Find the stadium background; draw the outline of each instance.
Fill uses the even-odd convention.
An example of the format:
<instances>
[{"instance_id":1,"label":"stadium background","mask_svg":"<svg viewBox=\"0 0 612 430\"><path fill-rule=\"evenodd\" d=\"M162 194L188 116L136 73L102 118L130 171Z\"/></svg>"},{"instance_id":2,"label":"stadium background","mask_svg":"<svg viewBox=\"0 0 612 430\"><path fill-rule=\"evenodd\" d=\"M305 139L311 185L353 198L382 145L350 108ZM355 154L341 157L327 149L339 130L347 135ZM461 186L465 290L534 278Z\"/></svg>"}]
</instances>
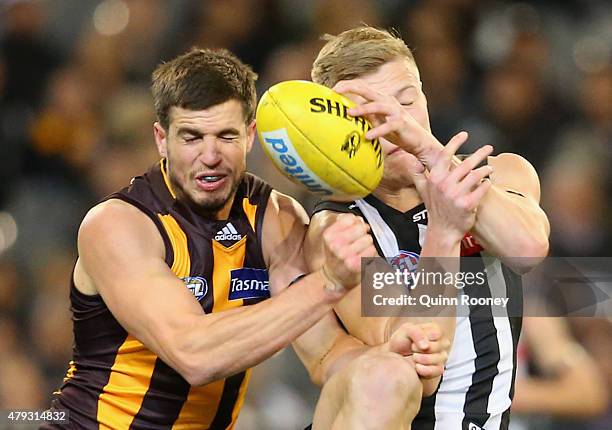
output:
<instances>
[{"instance_id":1,"label":"stadium background","mask_svg":"<svg viewBox=\"0 0 612 430\"><path fill-rule=\"evenodd\" d=\"M154 117L148 83L153 66L193 46L229 48L259 73L258 93L284 79L309 78L310 65L321 45L320 34L339 32L361 22L398 29L413 50L421 71L434 133L442 142L461 129L469 131L471 149L490 142L497 152L515 151L530 160L541 174L544 206L552 222L552 255L612 256L611 182L612 150L612 3L601 0L524 2L459 0L408 1L402 0L209 0L0 0L0 275L0 409L45 407L66 371L72 340L68 308L68 279L75 255L76 230L83 215L98 199L119 188L157 159L151 130ZM297 429L308 423L317 393L290 349L277 355L256 370L238 429ZM601 367L601 377L609 388L612 378L610 320L569 321L576 338L592 353ZM311 208L311 198L276 174L258 146L249 157L250 169ZM602 416L563 424L542 416L532 420L540 429L611 429L612 419Z\"/></svg>"}]
</instances>

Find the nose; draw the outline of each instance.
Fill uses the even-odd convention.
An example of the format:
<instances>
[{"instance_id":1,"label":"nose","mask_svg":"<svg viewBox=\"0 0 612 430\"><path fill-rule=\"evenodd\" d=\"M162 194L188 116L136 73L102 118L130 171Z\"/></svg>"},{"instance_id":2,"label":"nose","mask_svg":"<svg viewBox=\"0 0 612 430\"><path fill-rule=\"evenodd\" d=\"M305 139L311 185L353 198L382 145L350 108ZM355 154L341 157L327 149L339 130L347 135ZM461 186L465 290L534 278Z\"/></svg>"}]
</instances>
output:
<instances>
[{"instance_id":1,"label":"nose","mask_svg":"<svg viewBox=\"0 0 612 430\"><path fill-rule=\"evenodd\" d=\"M203 140L203 142L199 157L201 162L208 167L212 168L218 165L222 160L220 149L217 139L213 136L206 136Z\"/></svg>"}]
</instances>

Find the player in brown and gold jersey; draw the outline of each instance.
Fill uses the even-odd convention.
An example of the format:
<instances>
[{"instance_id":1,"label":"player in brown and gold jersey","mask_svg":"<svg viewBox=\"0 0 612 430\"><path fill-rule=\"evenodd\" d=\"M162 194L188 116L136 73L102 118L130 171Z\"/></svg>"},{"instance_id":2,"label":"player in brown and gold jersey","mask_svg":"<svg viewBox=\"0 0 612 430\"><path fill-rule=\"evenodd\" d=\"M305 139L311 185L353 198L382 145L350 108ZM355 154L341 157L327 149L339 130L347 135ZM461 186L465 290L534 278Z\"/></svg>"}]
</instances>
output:
<instances>
[{"instance_id":1,"label":"player in brown and gold jersey","mask_svg":"<svg viewBox=\"0 0 612 430\"><path fill-rule=\"evenodd\" d=\"M86 215L78 234L78 255L70 290L75 340L71 367L53 402L53 408L70 410L70 428L155 429L230 429L235 423L246 392L250 368L289 344L330 311L332 304L359 282L360 258L375 253L364 222L350 215L338 221L321 239L326 243L327 262L324 269L302 276L306 271L300 252L308 217L296 201L271 189L261 180L245 172L245 160L254 140L255 74L228 51L194 50L160 66L153 74L153 92L158 119L154 126L155 140L162 160L124 189L106 198ZM313 361L324 367L325 359L315 355Z\"/></svg>"}]
</instances>

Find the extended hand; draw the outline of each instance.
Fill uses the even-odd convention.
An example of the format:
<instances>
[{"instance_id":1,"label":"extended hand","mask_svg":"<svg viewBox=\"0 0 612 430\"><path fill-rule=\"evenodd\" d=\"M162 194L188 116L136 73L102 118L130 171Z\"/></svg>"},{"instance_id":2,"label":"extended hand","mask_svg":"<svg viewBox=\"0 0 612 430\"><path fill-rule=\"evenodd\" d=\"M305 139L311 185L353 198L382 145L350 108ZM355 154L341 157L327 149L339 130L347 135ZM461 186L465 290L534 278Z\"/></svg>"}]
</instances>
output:
<instances>
[{"instance_id":1,"label":"extended hand","mask_svg":"<svg viewBox=\"0 0 612 430\"><path fill-rule=\"evenodd\" d=\"M415 364L415 369L421 378L430 379L442 375L446 363L448 359L451 344L448 338L444 336L439 326L435 323L425 323L421 324L405 323L396 329L387 343L386 349L404 356L411 356Z\"/></svg>"},{"instance_id":2,"label":"extended hand","mask_svg":"<svg viewBox=\"0 0 612 430\"><path fill-rule=\"evenodd\" d=\"M491 166L476 167L482 161L486 159L493 149L491 145L485 145L458 165L453 167L453 157L458 149L467 139L467 133L461 132L454 136L442 151L440 151L429 171L421 174L413 174L413 181L428 211L428 230L441 229L445 235L453 240L460 241L466 233L473 227L476 217L476 208L490 187L490 181L484 180L493 170Z\"/></svg>"},{"instance_id":3,"label":"extended hand","mask_svg":"<svg viewBox=\"0 0 612 430\"><path fill-rule=\"evenodd\" d=\"M339 81L333 89L337 92L347 96L358 105L348 110L348 114L354 117L364 116L374 127L366 133L366 138L371 140L379 138L384 138L404 150L414 155L427 166L431 157L444 147L434 136L411 116L395 97L388 95L376 90L361 79Z\"/></svg>"}]
</instances>

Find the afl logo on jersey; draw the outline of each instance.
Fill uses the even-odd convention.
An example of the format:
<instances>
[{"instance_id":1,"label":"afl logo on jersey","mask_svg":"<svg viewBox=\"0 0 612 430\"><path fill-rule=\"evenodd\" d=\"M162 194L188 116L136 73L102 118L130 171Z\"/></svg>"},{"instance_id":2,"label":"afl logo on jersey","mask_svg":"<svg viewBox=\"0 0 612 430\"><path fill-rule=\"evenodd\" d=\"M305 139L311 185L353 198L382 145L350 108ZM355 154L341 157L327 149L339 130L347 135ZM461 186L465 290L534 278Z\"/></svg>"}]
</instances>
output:
<instances>
[{"instance_id":1,"label":"afl logo on jersey","mask_svg":"<svg viewBox=\"0 0 612 430\"><path fill-rule=\"evenodd\" d=\"M400 253L394 257L388 259L389 262L395 269L403 271L416 272L419 259L419 254L413 252L400 250Z\"/></svg>"},{"instance_id":2,"label":"afl logo on jersey","mask_svg":"<svg viewBox=\"0 0 612 430\"><path fill-rule=\"evenodd\" d=\"M199 302L207 294L208 290L208 285L206 279L199 277L184 277L186 278L181 278L189 290L195 297Z\"/></svg>"}]
</instances>

